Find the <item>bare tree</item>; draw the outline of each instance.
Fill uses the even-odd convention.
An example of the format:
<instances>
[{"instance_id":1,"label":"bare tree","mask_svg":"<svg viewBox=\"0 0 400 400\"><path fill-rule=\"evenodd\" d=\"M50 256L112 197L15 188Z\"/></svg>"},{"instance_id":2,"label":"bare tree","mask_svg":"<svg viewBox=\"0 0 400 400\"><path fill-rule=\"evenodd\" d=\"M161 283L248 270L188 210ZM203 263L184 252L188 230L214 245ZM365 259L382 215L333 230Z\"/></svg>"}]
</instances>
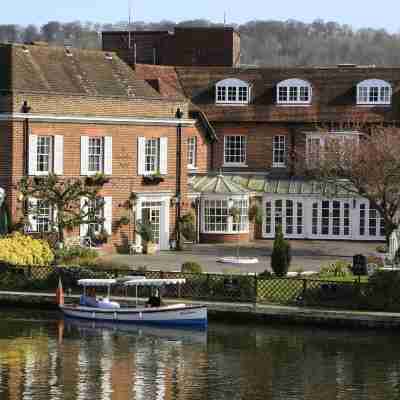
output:
<instances>
[{"instance_id":1,"label":"bare tree","mask_svg":"<svg viewBox=\"0 0 400 400\"><path fill-rule=\"evenodd\" d=\"M313 177L334 185L339 189L346 191L349 195L360 196L368 200L372 208L376 209L384 220L386 241L399 224L400 200L400 128L379 127L371 129L370 133L361 135L343 135L339 137L334 134L326 134L323 144L309 142L307 147L308 151L305 157L298 157L299 171Z\"/></svg>"}]
</instances>

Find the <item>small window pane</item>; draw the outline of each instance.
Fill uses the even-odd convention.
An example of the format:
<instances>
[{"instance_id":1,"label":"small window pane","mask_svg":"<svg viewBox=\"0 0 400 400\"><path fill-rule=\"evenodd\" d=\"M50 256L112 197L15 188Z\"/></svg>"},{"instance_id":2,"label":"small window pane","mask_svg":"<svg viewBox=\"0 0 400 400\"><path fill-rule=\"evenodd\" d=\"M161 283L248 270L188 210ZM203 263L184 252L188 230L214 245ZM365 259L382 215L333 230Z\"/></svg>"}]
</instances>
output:
<instances>
[{"instance_id":1,"label":"small window pane","mask_svg":"<svg viewBox=\"0 0 400 400\"><path fill-rule=\"evenodd\" d=\"M89 138L89 146L88 150L89 162L89 171L92 172L102 172L103 170L103 138Z\"/></svg>"},{"instance_id":2,"label":"small window pane","mask_svg":"<svg viewBox=\"0 0 400 400\"><path fill-rule=\"evenodd\" d=\"M42 172L51 172L52 141L52 137L48 136L42 137L37 137L37 171Z\"/></svg>"},{"instance_id":3,"label":"small window pane","mask_svg":"<svg viewBox=\"0 0 400 400\"><path fill-rule=\"evenodd\" d=\"M288 88L285 86L281 87L279 87L279 95L278 93L279 102L287 102L288 100Z\"/></svg>"},{"instance_id":4,"label":"small window pane","mask_svg":"<svg viewBox=\"0 0 400 400\"><path fill-rule=\"evenodd\" d=\"M196 154L197 148L196 143L197 145L196 139L198 138L194 137L189 137L191 138L188 138L187 146L188 156L188 166L193 168L194 167L196 166Z\"/></svg>"},{"instance_id":5,"label":"small window pane","mask_svg":"<svg viewBox=\"0 0 400 400\"><path fill-rule=\"evenodd\" d=\"M217 100L220 101L226 101L226 87L222 86L218 86L220 87L217 87Z\"/></svg>"},{"instance_id":6,"label":"small window pane","mask_svg":"<svg viewBox=\"0 0 400 400\"><path fill-rule=\"evenodd\" d=\"M228 101L232 101L233 102L237 100L236 98L237 94L237 88L235 87L228 87Z\"/></svg>"},{"instance_id":7,"label":"small window pane","mask_svg":"<svg viewBox=\"0 0 400 400\"><path fill-rule=\"evenodd\" d=\"M294 102L298 101L298 88L296 87L289 87L289 100L290 102Z\"/></svg>"},{"instance_id":8,"label":"small window pane","mask_svg":"<svg viewBox=\"0 0 400 400\"><path fill-rule=\"evenodd\" d=\"M145 146L145 172L148 173L155 173L158 171L159 167L159 143L158 139L146 139Z\"/></svg>"},{"instance_id":9,"label":"small window pane","mask_svg":"<svg viewBox=\"0 0 400 400\"><path fill-rule=\"evenodd\" d=\"M286 147L285 140L286 140L285 136L279 135L273 137L273 165L279 167L285 166L286 162Z\"/></svg>"},{"instance_id":10,"label":"small window pane","mask_svg":"<svg viewBox=\"0 0 400 400\"><path fill-rule=\"evenodd\" d=\"M246 87L239 87L239 101L242 102L247 102L248 100L248 88Z\"/></svg>"},{"instance_id":11,"label":"small window pane","mask_svg":"<svg viewBox=\"0 0 400 400\"><path fill-rule=\"evenodd\" d=\"M242 164L246 162L246 136L225 136L224 157L224 162L227 164L231 163Z\"/></svg>"}]
</instances>

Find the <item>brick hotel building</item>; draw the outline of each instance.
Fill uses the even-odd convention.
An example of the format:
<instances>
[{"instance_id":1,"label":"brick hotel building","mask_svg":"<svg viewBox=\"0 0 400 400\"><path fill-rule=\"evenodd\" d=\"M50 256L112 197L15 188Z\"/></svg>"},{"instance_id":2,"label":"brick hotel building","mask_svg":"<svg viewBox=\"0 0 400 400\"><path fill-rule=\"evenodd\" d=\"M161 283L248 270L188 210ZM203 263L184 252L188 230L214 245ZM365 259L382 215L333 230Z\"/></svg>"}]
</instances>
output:
<instances>
[{"instance_id":1,"label":"brick hotel building","mask_svg":"<svg viewBox=\"0 0 400 400\"><path fill-rule=\"evenodd\" d=\"M182 206L182 215L192 209L196 216L199 242L222 242L274 237L276 226L282 225L286 237L308 239L384 240L383 221L366 199L349 196L323 184L299 176L290 160L295 152L312 158L324 142L331 140L355 140L374 125L391 124L399 120L400 68L350 65L296 68L259 68L240 65L240 36L231 28L181 28L173 32L103 32L103 51L92 51L34 45L0 45L0 125L2 129L0 152L0 186L6 188L10 207L16 214L18 205L14 184L24 175L39 176L54 173L64 177L80 177L102 172L111 178L104 188L104 228L111 234L110 249L131 241L139 244L140 238L134 236L134 226L119 227L117 222L126 212L125 205L132 192L137 196L134 217L140 220L145 212L150 216L160 250L168 249L174 236L177 202ZM32 230L43 231L55 213L43 204L43 214L33 225ZM249 212L256 203L262 210L262 225L249 221ZM161 183L147 184L146 177L157 172L163 177ZM234 221L228 213L232 204L240 210L240 218ZM84 225L77 234L86 235ZM177 119L177 109L184 113ZM180 130L183 144L178 144Z\"/></svg>"}]
</instances>

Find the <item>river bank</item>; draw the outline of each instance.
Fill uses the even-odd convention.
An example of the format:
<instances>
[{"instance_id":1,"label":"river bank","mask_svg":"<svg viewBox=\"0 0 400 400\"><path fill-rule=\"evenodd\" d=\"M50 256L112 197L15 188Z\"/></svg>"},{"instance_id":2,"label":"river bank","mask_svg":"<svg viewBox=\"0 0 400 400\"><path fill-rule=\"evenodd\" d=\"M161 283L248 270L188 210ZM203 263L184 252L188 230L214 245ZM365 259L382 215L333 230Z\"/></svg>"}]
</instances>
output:
<instances>
[{"instance_id":1,"label":"river bank","mask_svg":"<svg viewBox=\"0 0 400 400\"><path fill-rule=\"evenodd\" d=\"M273 322L307 325L352 328L387 329L400 329L400 313L374 312L369 311L339 310L305 307L229 302L192 301L184 300L189 304L203 304L207 306L210 319L229 321L256 321L264 323ZM0 291L0 307L19 307L52 310L57 310L55 294L51 293L32 293L22 292ZM135 299L131 297L112 297L117 301L122 301L129 304L134 304ZM76 302L79 297L78 295L65 295L66 302ZM165 300L166 303L174 304L179 300Z\"/></svg>"}]
</instances>

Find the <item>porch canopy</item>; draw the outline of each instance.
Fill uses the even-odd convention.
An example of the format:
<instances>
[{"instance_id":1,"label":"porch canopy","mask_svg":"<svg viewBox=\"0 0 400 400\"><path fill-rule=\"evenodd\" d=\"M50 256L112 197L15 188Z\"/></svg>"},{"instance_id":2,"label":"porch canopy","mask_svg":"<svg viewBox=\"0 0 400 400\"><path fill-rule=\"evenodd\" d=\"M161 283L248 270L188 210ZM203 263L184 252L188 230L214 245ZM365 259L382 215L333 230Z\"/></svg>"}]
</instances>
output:
<instances>
[{"instance_id":1,"label":"porch canopy","mask_svg":"<svg viewBox=\"0 0 400 400\"><path fill-rule=\"evenodd\" d=\"M82 279L78 280L78 285L82 286L97 287L108 287L112 285L114 285L118 282L114 279Z\"/></svg>"}]
</instances>

